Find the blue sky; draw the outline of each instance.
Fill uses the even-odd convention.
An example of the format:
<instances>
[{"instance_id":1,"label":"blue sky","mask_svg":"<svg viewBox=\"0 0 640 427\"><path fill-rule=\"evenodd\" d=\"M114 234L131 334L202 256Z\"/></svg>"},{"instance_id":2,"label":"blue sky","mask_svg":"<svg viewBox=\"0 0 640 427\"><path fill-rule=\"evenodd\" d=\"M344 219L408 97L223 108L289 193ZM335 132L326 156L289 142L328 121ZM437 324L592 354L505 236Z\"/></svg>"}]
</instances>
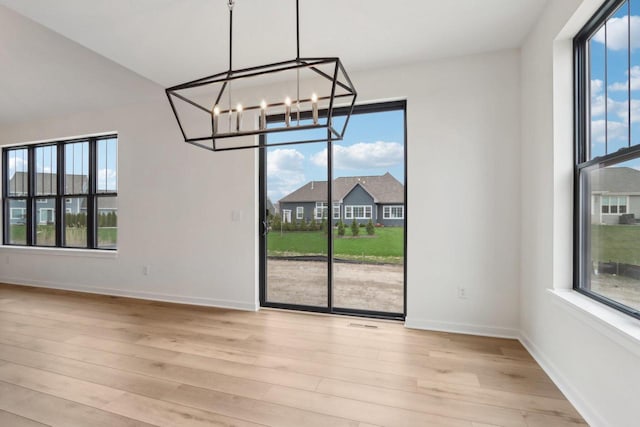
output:
<instances>
[{"instance_id":1,"label":"blue sky","mask_svg":"<svg viewBox=\"0 0 640 427\"><path fill-rule=\"evenodd\" d=\"M380 175L389 172L401 182L404 182L404 111L389 111L385 112L352 115L343 140L334 143L334 177L345 176ZM326 181L327 177L327 143L309 143L289 146L274 147L267 149L267 194L275 202L287 194L310 181ZM269 142L276 142L278 137L271 134ZM338 126L343 125L341 119L336 119L334 123ZM292 138L290 134L279 138Z\"/></svg>"},{"instance_id":2,"label":"blue sky","mask_svg":"<svg viewBox=\"0 0 640 427\"><path fill-rule=\"evenodd\" d=\"M590 42L591 114L591 142L592 158L616 151L629 145L629 125L628 106L630 101L631 109L631 146L640 143L640 0L631 0L623 5L592 38ZM629 38L631 41L631 52L629 56ZM629 84L631 91L631 100L629 100ZM606 118L605 115L605 92L606 94ZM607 47L605 53L605 31ZM629 21L629 7L630 5L631 18ZM632 32L629 37L629 26Z\"/></svg>"},{"instance_id":3,"label":"blue sky","mask_svg":"<svg viewBox=\"0 0 640 427\"><path fill-rule=\"evenodd\" d=\"M97 142L97 191L117 191L117 139L102 139ZM76 175L88 175L89 162L88 141L65 144L65 168L67 174ZM36 173L57 173L56 150L55 146L36 147ZM26 172L28 168L27 161L27 149L19 149L9 151L8 166L9 180L16 172Z\"/></svg>"}]
</instances>

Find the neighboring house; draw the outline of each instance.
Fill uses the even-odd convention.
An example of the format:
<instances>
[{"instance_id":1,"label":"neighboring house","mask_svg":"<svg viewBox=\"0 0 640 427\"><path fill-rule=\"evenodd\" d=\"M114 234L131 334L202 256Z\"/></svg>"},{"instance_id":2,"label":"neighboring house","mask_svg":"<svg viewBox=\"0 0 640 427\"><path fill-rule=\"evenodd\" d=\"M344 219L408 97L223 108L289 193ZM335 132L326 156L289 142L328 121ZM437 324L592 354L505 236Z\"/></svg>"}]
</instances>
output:
<instances>
[{"instance_id":1,"label":"neighboring house","mask_svg":"<svg viewBox=\"0 0 640 427\"><path fill-rule=\"evenodd\" d=\"M380 176L360 176L336 178L332 187L333 209L331 216L334 223L340 219L347 223L351 223L354 219L359 223L366 223L371 219L373 223L381 224L387 226L404 226L405 211L404 194L404 186L388 172ZM328 203L327 181L313 181L308 183L281 199L279 205L282 216L284 222L299 221L303 220L310 221L313 217L318 221L329 217Z\"/></svg>"},{"instance_id":2,"label":"neighboring house","mask_svg":"<svg viewBox=\"0 0 640 427\"><path fill-rule=\"evenodd\" d=\"M629 167L609 167L596 170L591 175L591 216L593 224L609 224L632 223L636 221L629 221L629 214L632 214L635 220L640 220L640 171Z\"/></svg>"},{"instance_id":3,"label":"neighboring house","mask_svg":"<svg viewBox=\"0 0 640 427\"><path fill-rule=\"evenodd\" d=\"M46 173L36 173L36 194L43 196L35 198L36 224L49 224L55 222L55 197L51 197L52 189L56 190L56 174ZM88 188L88 177L84 175L66 175L66 192L72 194L79 194L86 193ZM12 177L9 183L9 194L17 196L26 196L28 181L27 172L16 172ZM9 208L10 224L26 224L26 202L22 200L11 200ZM64 197L64 213L75 214L87 213L87 197ZM113 197L105 197L99 199L98 208L98 214L107 214L111 212L117 212L117 200Z\"/></svg>"}]
</instances>

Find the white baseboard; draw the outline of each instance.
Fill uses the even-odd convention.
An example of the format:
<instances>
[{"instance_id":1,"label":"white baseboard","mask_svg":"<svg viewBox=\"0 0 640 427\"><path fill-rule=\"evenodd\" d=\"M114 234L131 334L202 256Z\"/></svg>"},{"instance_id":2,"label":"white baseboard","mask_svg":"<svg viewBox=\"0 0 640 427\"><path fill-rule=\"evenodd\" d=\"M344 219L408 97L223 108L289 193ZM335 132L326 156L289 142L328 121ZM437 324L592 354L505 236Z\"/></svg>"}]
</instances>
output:
<instances>
[{"instance_id":1,"label":"white baseboard","mask_svg":"<svg viewBox=\"0 0 640 427\"><path fill-rule=\"evenodd\" d=\"M595 427L606 427L610 425L595 411L592 407L561 373L538 348L533 343L525 334L521 332L519 339L522 344L565 396L590 426Z\"/></svg>"},{"instance_id":2,"label":"white baseboard","mask_svg":"<svg viewBox=\"0 0 640 427\"><path fill-rule=\"evenodd\" d=\"M47 281L30 280L18 278L4 277L0 276L0 283L29 286L88 293L103 295L127 297L148 300L175 303L233 309L247 311L256 311L260 308L257 303L249 303L241 301L214 299L210 298L182 296L141 291L121 290L123 289L89 287L82 285L66 283L65 284Z\"/></svg>"},{"instance_id":3,"label":"white baseboard","mask_svg":"<svg viewBox=\"0 0 640 427\"><path fill-rule=\"evenodd\" d=\"M407 317L404 324L408 328L428 330L455 333L483 336L502 338L517 339L520 337L519 330L501 327L483 326L451 322L446 322L423 319L418 319Z\"/></svg>"}]
</instances>

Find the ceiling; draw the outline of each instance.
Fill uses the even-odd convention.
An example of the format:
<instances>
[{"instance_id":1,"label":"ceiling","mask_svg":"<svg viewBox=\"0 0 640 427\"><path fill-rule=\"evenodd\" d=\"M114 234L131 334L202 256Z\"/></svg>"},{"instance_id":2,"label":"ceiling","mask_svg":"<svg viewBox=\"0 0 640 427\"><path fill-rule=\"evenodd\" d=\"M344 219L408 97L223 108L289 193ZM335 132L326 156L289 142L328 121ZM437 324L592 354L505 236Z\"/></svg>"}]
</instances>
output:
<instances>
[{"instance_id":1,"label":"ceiling","mask_svg":"<svg viewBox=\"0 0 640 427\"><path fill-rule=\"evenodd\" d=\"M72 111L72 103L79 109L91 108L92 98L100 97L104 105L124 100L135 102L129 89L134 86L169 86L228 69L228 8L224 0L0 0L0 58L3 62L3 78L0 82L0 90L15 92L11 99L0 99L0 124L16 117L45 114L37 109L46 94L47 110ZM457 0L453 2L437 0L300 0L301 56L340 56L349 72L518 47L537 19L547 0ZM234 68L295 58L295 0L236 0L234 11ZM55 85L47 84L45 92L36 82L46 82L53 74L58 80Z\"/></svg>"}]
</instances>

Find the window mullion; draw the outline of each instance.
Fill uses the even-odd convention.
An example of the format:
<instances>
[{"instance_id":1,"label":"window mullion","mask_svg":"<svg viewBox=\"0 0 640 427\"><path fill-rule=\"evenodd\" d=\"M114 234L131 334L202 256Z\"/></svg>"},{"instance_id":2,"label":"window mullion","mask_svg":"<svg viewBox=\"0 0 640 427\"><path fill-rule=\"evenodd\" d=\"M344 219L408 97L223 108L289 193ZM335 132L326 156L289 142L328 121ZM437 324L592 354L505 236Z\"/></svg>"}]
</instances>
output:
<instances>
[{"instance_id":1,"label":"window mullion","mask_svg":"<svg viewBox=\"0 0 640 427\"><path fill-rule=\"evenodd\" d=\"M56 246L59 247L64 247L66 238L65 233L65 226L64 222L65 218L64 191L64 177L65 173L64 164L64 144L60 142L56 144L57 159L56 160L57 169L56 182Z\"/></svg>"},{"instance_id":2,"label":"window mullion","mask_svg":"<svg viewBox=\"0 0 640 427\"><path fill-rule=\"evenodd\" d=\"M10 151L6 150L3 150L2 155L2 169L3 173L2 186L2 210L3 224L2 228L3 236L3 244L6 245L10 242L8 240L10 218L9 214L8 185L8 156Z\"/></svg>"},{"instance_id":3,"label":"window mullion","mask_svg":"<svg viewBox=\"0 0 640 427\"><path fill-rule=\"evenodd\" d=\"M97 221L95 209L96 203L97 173L97 143L96 138L89 138L89 165L88 172L89 178L87 200L87 246L92 249L96 248L97 235L96 237L97 230L96 223Z\"/></svg>"},{"instance_id":4,"label":"window mullion","mask_svg":"<svg viewBox=\"0 0 640 427\"><path fill-rule=\"evenodd\" d=\"M26 233L26 242L27 246L33 246L35 243L34 232L36 220L35 219L36 211L35 206L35 200L33 196L35 191L35 146L30 146L27 150L27 195L26 199L27 217L25 233Z\"/></svg>"}]
</instances>

